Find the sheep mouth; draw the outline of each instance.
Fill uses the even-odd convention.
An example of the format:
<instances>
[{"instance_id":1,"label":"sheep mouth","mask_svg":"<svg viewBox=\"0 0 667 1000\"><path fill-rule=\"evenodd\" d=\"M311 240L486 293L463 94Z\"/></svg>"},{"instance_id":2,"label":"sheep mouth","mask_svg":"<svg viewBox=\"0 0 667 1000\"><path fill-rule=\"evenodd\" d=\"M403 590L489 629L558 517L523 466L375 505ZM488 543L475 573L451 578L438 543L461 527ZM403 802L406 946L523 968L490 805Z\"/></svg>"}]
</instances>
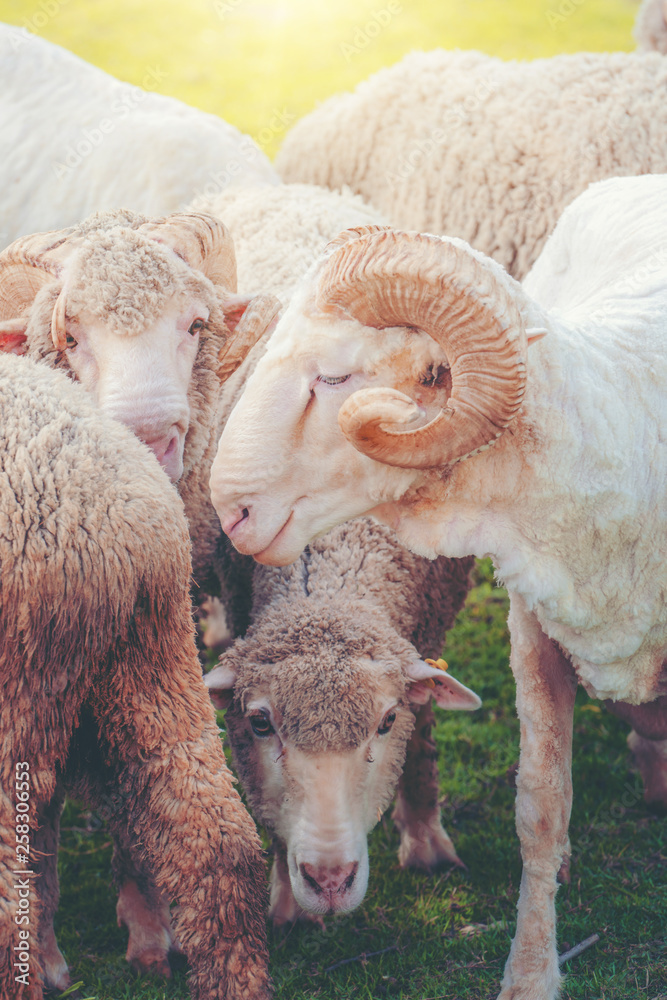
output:
<instances>
[{"instance_id":1,"label":"sheep mouth","mask_svg":"<svg viewBox=\"0 0 667 1000\"><path fill-rule=\"evenodd\" d=\"M287 519L268 545L258 552L252 554L254 559L259 563L266 565L273 565L277 566L286 564L274 550L279 546L280 541L284 538L293 520L295 511L293 509ZM277 555L280 561L275 561ZM287 562L293 562L292 557Z\"/></svg>"}]
</instances>

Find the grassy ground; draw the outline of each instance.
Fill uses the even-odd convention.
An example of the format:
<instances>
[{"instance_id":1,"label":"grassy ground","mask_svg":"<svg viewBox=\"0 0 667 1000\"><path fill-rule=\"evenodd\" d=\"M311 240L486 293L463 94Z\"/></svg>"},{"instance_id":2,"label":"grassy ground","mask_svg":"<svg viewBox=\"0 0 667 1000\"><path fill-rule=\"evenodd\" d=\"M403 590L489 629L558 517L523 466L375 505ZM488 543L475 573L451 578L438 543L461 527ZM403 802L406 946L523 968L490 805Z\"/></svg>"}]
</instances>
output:
<instances>
[{"instance_id":1,"label":"grassy ground","mask_svg":"<svg viewBox=\"0 0 667 1000\"><path fill-rule=\"evenodd\" d=\"M216 113L253 135L271 155L284 134L269 124L279 110L287 123L310 110L318 100L344 89L414 48L473 47L508 58L544 56L563 51L633 48L630 29L637 7L632 0L307 0L57 0L0 0L0 19L25 26L137 86L153 71L149 86ZM371 837L371 881L364 905L351 916L329 921L326 930L298 929L270 943L278 1000L394 998L405 1000L478 1000L495 996L513 929L520 865L513 821L513 789L507 772L518 757L518 727L514 713L503 592L493 589L486 570L448 640L447 656L456 675L483 695L484 708L473 716L440 714L437 736L440 753L444 818L469 871L445 871L431 878L397 870L397 836L388 818ZM667 828L644 810L637 779L629 773L623 726L581 696L576 715L572 882L558 894L560 950L598 932L601 942L574 962L563 992L564 1000L667 1000ZM106 1000L180 1000L188 995L183 974L170 983L134 978L124 961L125 934L116 926L109 871L110 841L94 818L72 803L65 814L61 856L62 900L57 922L59 938L76 978L84 980L83 996ZM376 956L329 967L369 952L384 952Z\"/></svg>"},{"instance_id":2,"label":"grassy ground","mask_svg":"<svg viewBox=\"0 0 667 1000\"><path fill-rule=\"evenodd\" d=\"M350 916L329 920L325 930L296 927L285 937L271 937L272 968L279 1000L382 1000L484 1000L495 997L513 930L521 866L513 818L514 789L508 773L518 756L518 725L514 714L504 592L493 588L486 567L448 639L446 655L454 674L481 694L485 707L473 715L439 712L438 736L444 821L469 871L445 870L432 877L400 871L395 860L399 837L387 817L370 837L371 877L365 904ZM571 885L558 891L559 945L561 952L597 931L601 942L574 961L563 992L564 1000L667 1000L667 823L650 815L644 807L638 779L629 771L624 727L581 694L576 712ZM57 924L59 938L76 977L84 981L84 995L103 1000L186 1000L185 978L180 974L171 984L133 977L123 961L125 934L114 925L114 897L109 887L110 846L105 831L85 832L95 821L71 804L66 814L61 861L63 896ZM329 967L367 953L385 951L380 955Z\"/></svg>"}]
</instances>

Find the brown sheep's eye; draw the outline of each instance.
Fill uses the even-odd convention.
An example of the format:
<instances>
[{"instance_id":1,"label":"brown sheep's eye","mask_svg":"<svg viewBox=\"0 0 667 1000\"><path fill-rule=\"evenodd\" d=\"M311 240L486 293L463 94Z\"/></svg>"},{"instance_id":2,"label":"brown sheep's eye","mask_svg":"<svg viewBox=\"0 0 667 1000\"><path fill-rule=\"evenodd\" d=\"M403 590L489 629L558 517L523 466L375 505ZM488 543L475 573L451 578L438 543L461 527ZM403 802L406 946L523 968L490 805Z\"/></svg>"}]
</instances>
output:
<instances>
[{"instance_id":1,"label":"brown sheep's eye","mask_svg":"<svg viewBox=\"0 0 667 1000\"><path fill-rule=\"evenodd\" d=\"M196 318L193 322L189 328L189 333L193 336L195 336L199 333L205 328L206 324L204 320L200 318Z\"/></svg>"},{"instance_id":2,"label":"brown sheep's eye","mask_svg":"<svg viewBox=\"0 0 667 1000\"><path fill-rule=\"evenodd\" d=\"M389 732L393 725L396 719L396 714L395 710L387 712L377 730L378 735L383 735Z\"/></svg>"},{"instance_id":3,"label":"brown sheep's eye","mask_svg":"<svg viewBox=\"0 0 667 1000\"><path fill-rule=\"evenodd\" d=\"M249 718L252 729L256 736L261 737L267 737L273 733L274 729L268 717L263 713L252 714Z\"/></svg>"},{"instance_id":4,"label":"brown sheep's eye","mask_svg":"<svg viewBox=\"0 0 667 1000\"><path fill-rule=\"evenodd\" d=\"M66 336L66 349L70 349L77 346L77 342L71 334L67 333Z\"/></svg>"}]
</instances>

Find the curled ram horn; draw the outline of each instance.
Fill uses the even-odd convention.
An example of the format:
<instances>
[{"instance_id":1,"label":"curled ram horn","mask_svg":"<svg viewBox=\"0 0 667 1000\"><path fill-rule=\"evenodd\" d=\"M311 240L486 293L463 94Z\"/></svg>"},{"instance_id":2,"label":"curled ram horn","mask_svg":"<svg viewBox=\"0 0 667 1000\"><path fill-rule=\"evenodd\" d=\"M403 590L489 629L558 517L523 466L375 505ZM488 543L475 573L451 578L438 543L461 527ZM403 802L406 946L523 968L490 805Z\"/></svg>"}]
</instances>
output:
<instances>
[{"instance_id":1,"label":"curled ram horn","mask_svg":"<svg viewBox=\"0 0 667 1000\"><path fill-rule=\"evenodd\" d=\"M170 215L156 222L145 223L139 230L153 239L169 246L193 268L200 271L216 285L224 288L230 292L235 292L237 288L236 261L232 237L226 226L215 216L204 213L191 213L186 212Z\"/></svg>"},{"instance_id":2,"label":"curled ram horn","mask_svg":"<svg viewBox=\"0 0 667 1000\"><path fill-rule=\"evenodd\" d=\"M366 326L378 328L401 326L423 330L443 348L450 366L452 382L451 397L435 418L424 424L425 414L409 397L393 389L362 389L348 397L339 410L340 427L357 449L382 463L409 468L435 468L451 464L493 444L517 415L524 396L526 339L523 319L510 291L488 265L476 258L465 246L423 234L381 230L341 241L321 267L314 303L322 312L351 317Z\"/></svg>"},{"instance_id":3,"label":"curled ram horn","mask_svg":"<svg viewBox=\"0 0 667 1000\"><path fill-rule=\"evenodd\" d=\"M57 280L61 273L63 263L70 251L74 228L64 230L34 234L17 239L0 253L0 322L8 321L26 315L35 297L42 287Z\"/></svg>"},{"instance_id":4,"label":"curled ram horn","mask_svg":"<svg viewBox=\"0 0 667 1000\"><path fill-rule=\"evenodd\" d=\"M221 382L225 382L242 363L250 351L261 338L276 322L282 307L281 302L274 296L268 293L264 293L251 298L237 324L219 353L217 374Z\"/></svg>"}]
</instances>

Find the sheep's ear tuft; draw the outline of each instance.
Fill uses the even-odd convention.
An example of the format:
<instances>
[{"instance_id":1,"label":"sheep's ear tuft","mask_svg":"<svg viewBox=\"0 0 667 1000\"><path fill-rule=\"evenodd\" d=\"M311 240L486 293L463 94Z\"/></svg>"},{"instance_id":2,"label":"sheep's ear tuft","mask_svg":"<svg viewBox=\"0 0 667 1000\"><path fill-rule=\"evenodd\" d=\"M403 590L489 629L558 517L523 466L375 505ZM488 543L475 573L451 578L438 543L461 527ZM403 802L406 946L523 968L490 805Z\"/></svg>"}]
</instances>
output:
<instances>
[{"instance_id":1,"label":"sheep's ear tuft","mask_svg":"<svg viewBox=\"0 0 667 1000\"><path fill-rule=\"evenodd\" d=\"M208 688L212 703L218 710L224 710L229 707L233 699L233 688L236 681L236 670L229 665L220 663L204 676L204 683Z\"/></svg>"},{"instance_id":2,"label":"sheep's ear tuft","mask_svg":"<svg viewBox=\"0 0 667 1000\"><path fill-rule=\"evenodd\" d=\"M406 673L409 682L408 689L408 699L415 704L425 704L431 696L440 707L452 710L472 711L480 707L482 703L479 696L459 682L446 671L446 667L438 666L445 661L433 661L413 660L407 668Z\"/></svg>"},{"instance_id":3,"label":"sheep's ear tuft","mask_svg":"<svg viewBox=\"0 0 667 1000\"><path fill-rule=\"evenodd\" d=\"M26 353L26 331L29 320L25 317L17 317L12 319L0 322L0 351L7 353L12 353L18 355L22 355Z\"/></svg>"}]
</instances>

